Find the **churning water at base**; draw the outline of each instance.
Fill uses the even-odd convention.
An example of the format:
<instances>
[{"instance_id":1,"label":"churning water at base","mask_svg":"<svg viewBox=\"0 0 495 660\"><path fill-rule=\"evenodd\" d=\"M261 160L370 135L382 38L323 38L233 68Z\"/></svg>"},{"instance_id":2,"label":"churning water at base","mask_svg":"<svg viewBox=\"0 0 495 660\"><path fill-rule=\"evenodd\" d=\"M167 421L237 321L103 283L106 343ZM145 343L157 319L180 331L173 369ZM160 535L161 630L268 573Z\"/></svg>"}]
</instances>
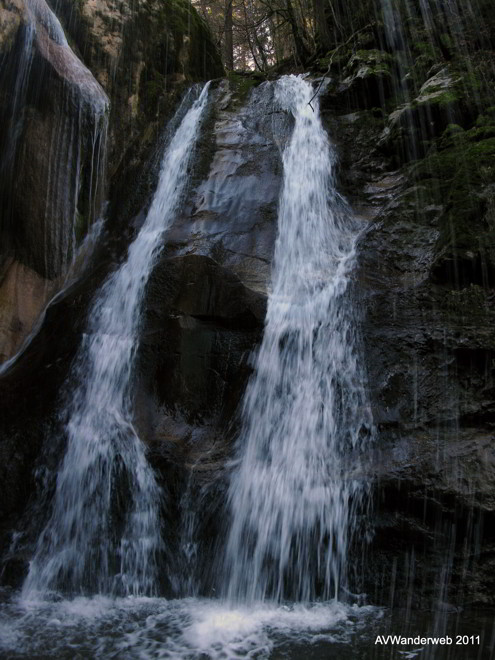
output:
<instances>
[{"instance_id":1,"label":"churning water at base","mask_svg":"<svg viewBox=\"0 0 495 660\"><path fill-rule=\"evenodd\" d=\"M243 428L238 444L238 464L231 477L229 496L232 520L226 555L227 575L224 590L234 600L292 599L304 601L335 596L345 579L344 570L349 540L356 523L355 511L364 490L357 478L358 449L371 431L371 421L358 354L355 314L348 290L359 227L337 192L334 180L335 153L322 126L317 103L314 112L309 103L313 96L313 86L302 77L288 76L277 81L275 95L280 108L293 114L295 123L292 137L283 154L284 182L279 205L278 233L273 264L273 289L269 299L263 339L256 361L254 375L248 386L243 407Z\"/></svg>"},{"instance_id":2,"label":"churning water at base","mask_svg":"<svg viewBox=\"0 0 495 660\"><path fill-rule=\"evenodd\" d=\"M243 606L235 607L220 601L191 598L169 601L157 598L133 597L112 599L101 596L91 598L78 597L70 601L44 602L13 600L7 604L0 604L0 656L23 658L55 658L62 660L77 658L125 658L129 660L167 659L174 660L231 660L243 658L281 658L299 660L306 657L316 659L328 658L328 649L332 649L332 658L347 658L351 644L382 614L374 608L346 606L340 603L284 606L260 603L256 608ZM368 646L371 630L365 633Z\"/></svg>"},{"instance_id":3,"label":"churning water at base","mask_svg":"<svg viewBox=\"0 0 495 660\"><path fill-rule=\"evenodd\" d=\"M412 612L406 617L403 610L388 612L371 607L348 606L340 602L285 605L266 603L233 606L222 601L192 598L173 600L143 597L111 598L99 596L54 602L40 601L5 600L0 590L0 657L26 660L55 658L59 660L114 658L129 660L233 660L250 658L260 660L386 660L401 658L405 660L490 660L495 657L495 638L492 612L443 613L441 632L434 628L431 612ZM432 645L376 643L377 637L391 634L411 637L449 635L454 641L457 636L473 635L480 638L475 645Z\"/></svg>"},{"instance_id":4,"label":"churning water at base","mask_svg":"<svg viewBox=\"0 0 495 660\"><path fill-rule=\"evenodd\" d=\"M76 358L70 379L76 383L66 410L67 450L58 474L51 517L40 537L23 590L24 597L35 597L36 593L57 588L74 592L90 589L99 593L154 594L158 585L157 559L162 547L159 512L161 495L153 473L146 459L144 448L132 426L131 379L139 337L141 304L146 284L162 245L163 232L172 222L187 179L187 168L207 101L208 89L207 84L180 124L163 157L157 190L142 228L130 247L127 259L118 270L109 277L93 304L87 330Z\"/></svg>"}]
</instances>

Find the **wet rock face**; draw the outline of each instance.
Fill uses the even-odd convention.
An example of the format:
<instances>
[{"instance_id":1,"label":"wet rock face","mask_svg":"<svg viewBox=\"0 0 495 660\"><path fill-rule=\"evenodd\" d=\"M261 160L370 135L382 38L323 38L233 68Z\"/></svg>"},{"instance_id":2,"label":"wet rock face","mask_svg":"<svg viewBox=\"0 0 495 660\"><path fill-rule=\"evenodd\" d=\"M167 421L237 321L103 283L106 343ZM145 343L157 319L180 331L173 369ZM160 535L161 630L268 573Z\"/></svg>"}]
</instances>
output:
<instances>
[{"instance_id":1,"label":"wet rock face","mask_svg":"<svg viewBox=\"0 0 495 660\"><path fill-rule=\"evenodd\" d=\"M149 155L166 119L170 116L184 89L186 81L212 78L223 74L222 66L206 26L188 2L164 3L152 0L132 4L111 0L89 0L77 3L61 0L53 4L54 13L43 0L16 0L1 5L0 53L3 61L0 77L0 149L1 246L0 263L0 300L11 296L13 272L7 262L14 259L34 273L17 281L17 302L8 301L0 310L0 360L10 357L21 344L50 297L60 286L76 247L100 212L103 195L107 195L105 180L108 169L113 198L129 204L129 189ZM44 283L35 289L44 292L33 301L33 289L28 286L39 275ZM116 203L112 207L117 222L131 214ZM108 119L110 144L108 166L105 149ZM72 48L68 44L59 17L69 36Z\"/></svg>"},{"instance_id":2,"label":"wet rock face","mask_svg":"<svg viewBox=\"0 0 495 660\"><path fill-rule=\"evenodd\" d=\"M122 0L83 0L75 4L72 0L56 0L55 9L69 35L73 40L82 58L110 97L111 103L109 146L109 171L111 176L116 175L114 182L117 195L125 195L130 184L136 180L162 129L164 121L169 118L185 88L185 83L217 78L223 75L223 68L216 48L207 27L190 3L183 0L164 2L160 0L139 0L133 3Z\"/></svg>"},{"instance_id":3,"label":"wet rock face","mask_svg":"<svg viewBox=\"0 0 495 660\"><path fill-rule=\"evenodd\" d=\"M392 67L394 63L393 58L389 53L376 49L370 50L359 50L352 55L344 67L341 80L338 86L338 95L345 102L366 108L381 107L384 103L386 98L391 92L393 85Z\"/></svg>"},{"instance_id":4,"label":"wet rock face","mask_svg":"<svg viewBox=\"0 0 495 660\"><path fill-rule=\"evenodd\" d=\"M213 99L209 117L204 125L196 160L191 172L191 184L180 214L168 233L166 250L150 281L146 302L146 318L141 346L141 403L150 393L154 414L143 412L140 418L149 441L155 448L172 412L177 411L188 425L208 427L203 447L206 458L212 437L221 438L224 455L228 455L231 436L225 429L235 420L246 382L251 372L249 356L259 340L264 323L267 291L270 283L271 261L276 233L277 207L281 184L281 148L290 133L291 123L289 117L274 106L273 84L265 83L253 89L248 99L242 98L236 85L225 81L212 93ZM201 464L201 449L195 444L195 461ZM191 459L181 458L182 465Z\"/></svg>"},{"instance_id":5,"label":"wet rock face","mask_svg":"<svg viewBox=\"0 0 495 660\"><path fill-rule=\"evenodd\" d=\"M153 394L156 405L167 411L178 410L189 424L227 423L233 416L250 370L248 360L251 349L259 339L263 321L266 301L264 296L247 288L232 271L222 267L209 257L193 254L163 261L154 274L149 290L147 320L141 344L142 381ZM163 425L161 418L154 424Z\"/></svg>"},{"instance_id":6,"label":"wet rock face","mask_svg":"<svg viewBox=\"0 0 495 660\"><path fill-rule=\"evenodd\" d=\"M211 541L222 521L213 515L222 502L226 460L230 455L242 396L251 371L250 356L261 337L276 229L277 206L282 178L280 149L291 132L291 119L273 105L273 84L257 86L248 99L237 86L223 82L211 92L211 107L191 170L191 181L180 215L166 236L166 248L149 282L144 308L139 356L136 371L135 423L141 437L149 446L150 458L169 496L166 515L172 543L180 516L169 513L179 504L188 479L194 489L208 488L211 516L203 537ZM30 493L36 492L31 470L47 433L61 438L57 411L64 378L82 331L90 292L95 290L102 278L78 285L51 308L39 335L22 358L0 380L1 399L11 411L0 419L8 441L1 445L6 464L10 464L16 480L26 482L26 489L12 492L4 511L4 524L10 524ZM19 424L21 403L40 387L44 383L40 405ZM125 245L111 245L102 261L124 258ZM60 343L61 323L67 325L62 348ZM147 207L134 222L136 232ZM23 460L17 463L12 459L17 452ZM205 562L212 555L205 550Z\"/></svg>"},{"instance_id":7,"label":"wet rock face","mask_svg":"<svg viewBox=\"0 0 495 660\"><path fill-rule=\"evenodd\" d=\"M281 151L290 132L291 122L289 116L276 108L273 97L273 85L267 82L254 89L245 104L239 99L235 85L222 84L217 91L212 130L204 136L199 146L199 162L193 181L193 189L185 202L183 212L169 232L167 254L176 255L193 253L211 256L221 265L230 269L251 289L265 293L269 284L271 269L270 265L276 233L277 207L282 175Z\"/></svg>"},{"instance_id":8,"label":"wet rock face","mask_svg":"<svg viewBox=\"0 0 495 660\"><path fill-rule=\"evenodd\" d=\"M354 288L364 310L363 337L377 441L369 456L369 475L374 483L374 540L370 543L363 589L375 599L394 606L409 599L413 606L430 606L431 602L493 604L493 579L488 577L487 568L493 561L493 540L495 454L493 450L495 407L493 253L495 244L492 212L493 120L488 101L479 102L479 82L461 71L459 61L423 73L406 103L397 82L387 100L387 113L365 109L344 90L345 99L339 98L338 85L330 86L324 104L329 131L338 144L342 187L366 226L359 245L359 267Z\"/></svg>"},{"instance_id":9,"label":"wet rock face","mask_svg":"<svg viewBox=\"0 0 495 660\"><path fill-rule=\"evenodd\" d=\"M195 566L177 566L177 576L187 572L207 592L216 583L212 571L218 558L215 554L216 543L224 532L225 494L232 448L238 432L244 391L252 370L252 354L261 340L271 275L271 263L277 230L277 206L282 183L281 151L291 133L292 118L277 108L273 95L274 83L261 83L247 95L239 81L223 81L211 93L210 115L205 121L191 173L191 182L179 216L167 233L165 250L148 286L140 347L136 399L136 426L149 448L149 456L168 495L166 516L169 542L179 559L185 553L175 545L181 537L185 506L197 511L198 527L194 535L199 547Z\"/></svg>"},{"instance_id":10,"label":"wet rock face","mask_svg":"<svg viewBox=\"0 0 495 660\"><path fill-rule=\"evenodd\" d=\"M48 474L50 480L54 477L64 450L63 420L59 414L67 389L66 378L86 324L87 309L94 293L101 285L108 268L108 255L95 262L91 271L70 287L65 289L47 306L41 325L32 339L14 362L0 372L0 480L2 484L0 511L0 553L6 562L0 570L2 584L19 586L25 576L28 562L32 554L37 535L45 521L46 505L40 499ZM8 553L13 536L17 532L24 534L27 545ZM22 271L31 288L33 275L14 262L11 267ZM28 520L35 520L34 529ZM28 298L25 303L32 304Z\"/></svg>"},{"instance_id":11,"label":"wet rock face","mask_svg":"<svg viewBox=\"0 0 495 660\"><path fill-rule=\"evenodd\" d=\"M99 213L105 178L110 179L111 211L115 235L130 240L132 216L152 191L150 179L137 192L135 182L156 145L163 129L189 81L213 78L224 72L206 26L188 2L117 2L101 0L75 3L62 0L51 5L57 15L41 0L0 3L0 52L3 64L0 73L1 218L0 227L0 361L13 356L40 317L45 319L39 331L18 360L1 374L0 452L5 469L2 480L5 485L1 504L0 545L3 551L9 544L12 530L23 526L18 516L37 489L33 468L47 437L63 438L57 414L65 376L81 336L89 301L112 261L122 259L125 248L121 239L112 243L96 263L74 289L69 289L41 315L44 307L64 282L73 251ZM109 119L110 157L105 159L106 123ZM59 18L78 57L69 46ZM16 579L22 579L22 570L15 569ZM232 289L242 288L237 279Z\"/></svg>"},{"instance_id":12,"label":"wet rock face","mask_svg":"<svg viewBox=\"0 0 495 660\"><path fill-rule=\"evenodd\" d=\"M99 201L96 188L102 185L103 171L99 168L98 155L104 156L105 126L108 100L100 85L69 47L59 21L43 0L10 6L1 9L7 22L11 14L18 17L17 28L5 37L1 45L4 62L0 84L2 123L0 138L2 146L2 215L1 228L5 241L22 261L45 278L53 279L63 273L69 263L76 244L93 220Z\"/></svg>"},{"instance_id":13,"label":"wet rock face","mask_svg":"<svg viewBox=\"0 0 495 660\"><path fill-rule=\"evenodd\" d=\"M374 602L397 604L414 592L415 606L435 601L493 603L494 522L495 324L494 108L481 108L471 101L482 92L451 63L418 62L407 98L401 97L397 62L371 39L366 51L338 52L339 67L321 103L331 139L338 145L341 188L364 223L354 290L364 314L362 334L377 441L370 451L365 478L373 481L374 539L370 545L363 588ZM150 458L169 494L171 536L180 518L179 506L186 482L199 493L194 506L204 506L204 567L211 563L212 541L220 533L226 462L231 453L244 389L251 370L249 357L261 337L276 229L277 205L282 177L280 153L290 132L291 119L274 106L271 85L262 83L243 99L239 87L223 80L212 93L213 100L191 171L191 184L147 292L137 373L136 426L149 447ZM134 4L89 0L76 4L60 0L58 7L79 50L113 100L111 172L113 176L112 218L127 227L147 196L140 193L131 204L140 169L180 91L182 80L218 75L218 60L200 55L180 20L173 25L155 2ZM44 213L48 203L20 194L42 186L40 168L52 147L50 117L60 111L60 124L81 116L81 130L92 136L95 124L72 93L59 105L63 89L79 90L83 96L97 89L85 73L78 88L62 36L41 23L32 62L20 63L44 72L47 88L26 96L26 111L13 131L2 133L5 153L9 153L8 135L28 135L30 146L14 151L25 172L7 205L9 222L2 220L0 310L4 294L12 311L0 318L0 332L9 333L7 355L15 344L17 323L29 326L61 260L59 243L49 267L43 261L49 234L45 220L38 224L23 210L23 235L11 231L14 205ZM10 525L35 489L31 471L44 437L40 421L55 417L57 395L83 328L87 302L102 280L98 278L80 295L69 296L51 308L35 345L14 371L0 380L3 437L0 452L9 494L2 506ZM28 35L22 1L1 5L0 43L5 52L21 54ZM0 107L12 127L14 99L2 87ZM6 82L20 59L2 74ZM152 190L151 175L142 188Z\"/></svg>"},{"instance_id":14,"label":"wet rock face","mask_svg":"<svg viewBox=\"0 0 495 660\"><path fill-rule=\"evenodd\" d=\"M0 38L0 48L3 61L0 76L0 200L1 270L0 293L0 359L10 357L29 332L49 297L59 288L77 247L99 212L104 178L103 171L108 100L100 85L69 47L59 21L43 0L26 3L20 0L0 7L4 29Z\"/></svg>"}]
</instances>

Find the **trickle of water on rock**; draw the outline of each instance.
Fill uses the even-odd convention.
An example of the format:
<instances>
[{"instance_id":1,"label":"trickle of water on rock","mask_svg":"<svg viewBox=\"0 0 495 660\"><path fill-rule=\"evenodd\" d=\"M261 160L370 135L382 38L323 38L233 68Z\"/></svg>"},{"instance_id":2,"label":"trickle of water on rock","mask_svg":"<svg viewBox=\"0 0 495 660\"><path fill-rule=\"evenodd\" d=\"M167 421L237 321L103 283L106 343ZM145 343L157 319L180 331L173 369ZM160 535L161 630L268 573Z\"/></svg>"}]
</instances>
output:
<instances>
[{"instance_id":1,"label":"trickle of water on rock","mask_svg":"<svg viewBox=\"0 0 495 660\"><path fill-rule=\"evenodd\" d=\"M23 589L23 597L35 597L37 593L57 588L79 592L87 588L101 593L154 594L157 588L157 556L162 548L159 511L161 495L152 470L146 459L144 448L132 425L131 380L138 343L142 300L147 281L163 245L163 233L173 220L187 180L187 171L208 97L207 84L178 127L163 157L157 190L142 228L129 249L127 260L107 280L94 301L87 328L69 380L76 383L65 410L67 443L66 453L58 474L51 517L40 537Z\"/></svg>"},{"instance_id":2,"label":"trickle of water on rock","mask_svg":"<svg viewBox=\"0 0 495 660\"><path fill-rule=\"evenodd\" d=\"M231 523L226 552L226 573L222 591L233 600L293 599L303 601L338 596L340 586L345 582L345 565L350 537L357 524L356 510L366 489L357 476L359 455L364 440L372 431L372 420L364 385L364 376L359 355L355 306L349 294L350 275L355 264L355 247L360 228L335 188L335 153L322 126L316 99L309 105L314 93L311 84L302 77L287 76L276 82L275 100L283 110L291 112L295 121L292 137L283 154L284 182L279 204L278 232L264 334L243 405L243 428L237 446L236 466L231 477L229 496Z\"/></svg>"},{"instance_id":3,"label":"trickle of water on rock","mask_svg":"<svg viewBox=\"0 0 495 660\"><path fill-rule=\"evenodd\" d=\"M19 56L16 61L16 76L10 105L4 115L3 119L9 127L5 142L2 146L2 152L0 158L0 173L3 179L8 179L8 183L12 186L12 171L19 137L22 132L25 115L26 96L28 90L33 58L33 43L35 34L34 23L29 21L21 30L21 43ZM4 70L1 75L6 75Z\"/></svg>"}]
</instances>

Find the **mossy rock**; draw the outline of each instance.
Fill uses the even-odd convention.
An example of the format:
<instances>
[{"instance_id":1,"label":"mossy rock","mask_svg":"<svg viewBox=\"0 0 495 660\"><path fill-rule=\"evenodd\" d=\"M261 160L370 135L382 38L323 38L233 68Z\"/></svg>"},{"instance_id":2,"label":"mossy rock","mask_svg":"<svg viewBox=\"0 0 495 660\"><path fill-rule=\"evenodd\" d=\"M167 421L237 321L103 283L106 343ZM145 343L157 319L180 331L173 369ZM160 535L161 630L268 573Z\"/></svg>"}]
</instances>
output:
<instances>
[{"instance_id":1,"label":"mossy rock","mask_svg":"<svg viewBox=\"0 0 495 660\"><path fill-rule=\"evenodd\" d=\"M448 126L457 125L462 130L473 126L478 110L472 91L478 87L478 82L474 76L468 77L462 75L457 71L451 72L447 67L443 67L428 79L421 87L417 96L413 100L398 107L389 116L389 122L381 137L379 145L382 150L396 158L399 164L424 157L437 139L442 137Z\"/></svg>"},{"instance_id":2,"label":"mossy rock","mask_svg":"<svg viewBox=\"0 0 495 660\"><path fill-rule=\"evenodd\" d=\"M384 81L392 82L392 68L394 63L394 59L389 53L375 49L371 50L359 50L353 53L345 67L344 74L346 77L343 82L345 84L355 84L359 80L368 81L368 85L373 78L379 80L384 84Z\"/></svg>"},{"instance_id":3,"label":"mossy rock","mask_svg":"<svg viewBox=\"0 0 495 660\"><path fill-rule=\"evenodd\" d=\"M143 137L152 123L161 126L172 113L185 84L223 76L223 71L220 56L205 22L188 0L145 0L116 12L112 0L101 0L94 11L88 0L59 0L57 11L67 34L76 45L81 56L110 96L111 102L109 170L122 178L122 168L136 160L134 150L144 143Z\"/></svg>"},{"instance_id":4,"label":"mossy rock","mask_svg":"<svg viewBox=\"0 0 495 660\"><path fill-rule=\"evenodd\" d=\"M340 98L339 102L345 106L347 111L358 109L367 109L378 106L384 106L394 88L394 58L389 53L376 49L369 50L359 50L353 53L348 60L343 70L344 79L337 89L337 93Z\"/></svg>"},{"instance_id":5,"label":"mossy rock","mask_svg":"<svg viewBox=\"0 0 495 660\"><path fill-rule=\"evenodd\" d=\"M415 82L415 92L418 93L421 86L429 77L429 73L434 66L443 61L442 55L438 48L428 40L423 41L413 41L411 45L411 54L408 63L408 70Z\"/></svg>"},{"instance_id":6,"label":"mossy rock","mask_svg":"<svg viewBox=\"0 0 495 660\"><path fill-rule=\"evenodd\" d=\"M413 167L412 173L427 186L431 198L443 201L447 205L441 220L440 233L436 248L436 256L433 272L434 279L442 283L449 283L460 289L473 283L485 286L495 286L495 183L495 137L480 138L480 131L490 134L495 132L495 124L480 128L476 126L464 132L459 126L448 126L439 143L440 149L432 149L428 156Z\"/></svg>"},{"instance_id":7,"label":"mossy rock","mask_svg":"<svg viewBox=\"0 0 495 660\"><path fill-rule=\"evenodd\" d=\"M432 149L425 159L419 162L414 169L415 175L420 178L435 178L440 182L442 190L454 183L457 184L464 180L466 185L480 187L492 183L495 179L495 137L480 139L480 131L486 131L490 133L495 130L495 121L494 124L480 128L476 126L468 130L464 130L458 125L449 125L444 132L438 143L443 149Z\"/></svg>"},{"instance_id":8,"label":"mossy rock","mask_svg":"<svg viewBox=\"0 0 495 660\"><path fill-rule=\"evenodd\" d=\"M447 126L444 132L440 138L437 143L437 149L441 151L447 149L455 147L459 144L465 140L465 132L463 128L458 124L452 123Z\"/></svg>"},{"instance_id":9,"label":"mossy rock","mask_svg":"<svg viewBox=\"0 0 495 660\"><path fill-rule=\"evenodd\" d=\"M242 105L246 100L251 90L265 80L265 75L259 72L254 72L247 74L233 72L229 72L227 77L229 81L230 90L233 92L234 101L235 105Z\"/></svg>"},{"instance_id":10,"label":"mossy rock","mask_svg":"<svg viewBox=\"0 0 495 660\"><path fill-rule=\"evenodd\" d=\"M370 49L366 50L362 49L354 52L347 63L345 70L347 74L354 75L363 65L379 72L385 71L389 72L395 60L391 54L385 51L377 49Z\"/></svg>"}]
</instances>

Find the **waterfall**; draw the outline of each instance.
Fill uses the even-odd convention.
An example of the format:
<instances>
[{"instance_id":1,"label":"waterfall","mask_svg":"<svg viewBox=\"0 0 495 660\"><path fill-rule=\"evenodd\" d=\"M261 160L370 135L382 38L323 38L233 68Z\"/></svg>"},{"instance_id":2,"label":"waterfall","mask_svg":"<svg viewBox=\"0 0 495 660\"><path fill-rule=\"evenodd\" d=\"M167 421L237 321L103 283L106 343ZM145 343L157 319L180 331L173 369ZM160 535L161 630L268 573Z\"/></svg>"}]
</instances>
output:
<instances>
[{"instance_id":1,"label":"waterfall","mask_svg":"<svg viewBox=\"0 0 495 660\"><path fill-rule=\"evenodd\" d=\"M67 445L66 453L58 474L51 518L40 536L23 590L24 597L58 587L75 592L90 588L104 593L153 594L157 587L157 558L162 549L159 511L161 503L160 490L145 455L145 450L132 424L131 380L138 343L142 300L146 284L163 244L163 233L173 220L187 180L187 169L198 134L198 129L207 103L208 89L207 84L181 122L163 157L157 190L142 228L129 249L127 260L107 280L94 301L85 333L69 379L76 384L65 410Z\"/></svg>"},{"instance_id":2,"label":"waterfall","mask_svg":"<svg viewBox=\"0 0 495 660\"><path fill-rule=\"evenodd\" d=\"M227 576L223 591L233 600L292 599L306 601L319 597L337 596L345 578L345 566L349 540L356 525L356 510L364 490L357 477L359 449L373 426L364 388L358 347L355 311L348 292L359 226L335 188L335 153L322 126L316 99L311 102L314 88L302 77L286 76L276 83L275 97L281 109L291 112L295 121L292 137L283 154L284 180L280 201L272 280L263 339L255 363L255 372L247 388L243 405L243 425L237 445L236 465L231 478L229 493L231 524L226 551Z\"/></svg>"}]
</instances>

